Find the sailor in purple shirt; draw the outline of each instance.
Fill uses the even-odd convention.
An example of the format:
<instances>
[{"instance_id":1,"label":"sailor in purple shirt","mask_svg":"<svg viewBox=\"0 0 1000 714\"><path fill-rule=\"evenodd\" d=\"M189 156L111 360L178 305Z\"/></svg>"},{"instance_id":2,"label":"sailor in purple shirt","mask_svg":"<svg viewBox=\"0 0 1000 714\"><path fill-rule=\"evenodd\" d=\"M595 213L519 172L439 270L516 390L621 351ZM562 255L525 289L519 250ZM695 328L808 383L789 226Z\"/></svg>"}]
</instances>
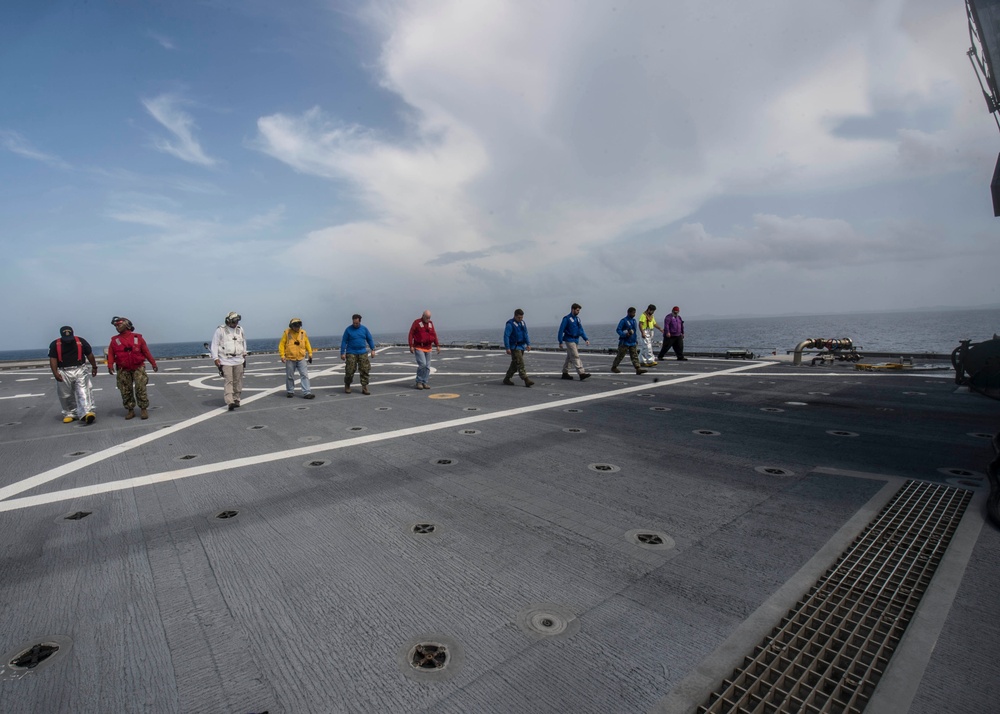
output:
<instances>
[{"instance_id":1,"label":"sailor in purple shirt","mask_svg":"<svg viewBox=\"0 0 1000 714\"><path fill-rule=\"evenodd\" d=\"M684 346L684 320L679 316L680 308L674 305L671 312L664 321L663 329L664 333L664 340L658 355L658 360L662 360L669 349L673 347L677 360L684 361L688 360L683 356Z\"/></svg>"}]
</instances>

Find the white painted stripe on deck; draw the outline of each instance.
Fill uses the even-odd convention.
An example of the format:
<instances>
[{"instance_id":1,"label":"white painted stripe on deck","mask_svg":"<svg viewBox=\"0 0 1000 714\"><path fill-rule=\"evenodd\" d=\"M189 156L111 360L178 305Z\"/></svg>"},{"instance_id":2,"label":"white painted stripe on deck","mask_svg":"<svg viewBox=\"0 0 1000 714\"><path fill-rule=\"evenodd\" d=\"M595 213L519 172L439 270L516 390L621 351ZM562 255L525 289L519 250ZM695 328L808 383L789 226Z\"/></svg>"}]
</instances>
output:
<instances>
[{"instance_id":1,"label":"white painted stripe on deck","mask_svg":"<svg viewBox=\"0 0 1000 714\"><path fill-rule=\"evenodd\" d=\"M1 501L74 472L130 450L173 434L215 417L228 413L228 406L223 406L129 441L89 455L0 489L0 501ZM250 403L285 389L283 384L263 391L241 400L243 404ZM316 376L325 375L323 371Z\"/></svg>"},{"instance_id":2,"label":"white painted stripe on deck","mask_svg":"<svg viewBox=\"0 0 1000 714\"><path fill-rule=\"evenodd\" d=\"M43 394L20 394L16 395L3 397L0 397L0 399L13 399L20 398L37 397L46 396Z\"/></svg>"},{"instance_id":3,"label":"white painted stripe on deck","mask_svg":"<svg viewBox=\"0 0 1000 714\"><path fill-rule=\"evenodd\" d=\"M372 434L264 454L180 469L106 483L97 484L0 502L0 512L12 511L39 505L166 482L228 470L331 451L484 422L646 391L704 378L705 374L696 374L659 382L639 385L500 411L396 430L379 434ZM134 440L126 444L83 457L72 463L30 478L0 490L0 499L5 499L81 468L218 415L227 411L223 409L211 412ZM712 376L723 376L765 366L767 363L752 363L715 373ZM285 388L281 385L245 401L255 400Z\"/></svg>"}]
</instances>

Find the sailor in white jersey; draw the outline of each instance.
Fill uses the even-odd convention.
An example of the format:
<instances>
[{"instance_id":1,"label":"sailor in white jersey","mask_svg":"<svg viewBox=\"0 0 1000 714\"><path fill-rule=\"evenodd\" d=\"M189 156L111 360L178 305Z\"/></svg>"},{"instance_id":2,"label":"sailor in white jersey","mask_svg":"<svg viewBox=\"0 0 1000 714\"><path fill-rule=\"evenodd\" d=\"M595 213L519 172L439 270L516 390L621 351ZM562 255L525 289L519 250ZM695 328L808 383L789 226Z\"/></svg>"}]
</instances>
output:
<instances>
[{"instance_id":1,"label":"sailor in white jersey","mask_svg":"<svg viewBox=\"0 0 1000 714\"><path fill-rule=\"evenodd\" d=\"M240 399L247 352L245 335L240 325L241 315L235 312L229 312L225 318L225 324L218 327L215 331L211 345L211 355L225 381L225 401L230 411L240 406Z\"/></svg>"}]
</instances>

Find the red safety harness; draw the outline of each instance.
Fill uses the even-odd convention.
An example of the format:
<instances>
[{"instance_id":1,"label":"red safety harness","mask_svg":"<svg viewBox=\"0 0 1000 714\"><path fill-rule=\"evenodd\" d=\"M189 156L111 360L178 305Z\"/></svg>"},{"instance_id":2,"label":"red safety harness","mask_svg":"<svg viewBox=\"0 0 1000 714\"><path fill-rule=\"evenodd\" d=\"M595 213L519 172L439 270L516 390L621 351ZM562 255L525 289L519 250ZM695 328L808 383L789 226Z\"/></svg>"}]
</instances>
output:
<instances>
[{"instance_id":1,"label":"red safety harness","mask_svg":"<svg viewBox=\"0 0 1000 714\"><path fill-rule=\"evenodd\" d=\"M74 337L77 348L79 362L83 362L83 350L82 343L79 337ZM61 364L63 360L62 353L62 338L56 342L57 361Z\"/></svg>"}]
</instances>

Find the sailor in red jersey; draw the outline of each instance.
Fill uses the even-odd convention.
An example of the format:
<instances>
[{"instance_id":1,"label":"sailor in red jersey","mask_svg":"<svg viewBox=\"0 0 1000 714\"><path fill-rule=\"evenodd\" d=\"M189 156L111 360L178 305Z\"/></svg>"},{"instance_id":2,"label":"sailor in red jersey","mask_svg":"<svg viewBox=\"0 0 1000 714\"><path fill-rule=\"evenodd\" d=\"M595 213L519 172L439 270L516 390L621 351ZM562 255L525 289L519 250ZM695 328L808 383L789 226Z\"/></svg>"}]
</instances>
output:
<instances>
[{"instance_id":1,"label":"sailor in red jersey","mask_svg":"<svg viewBox=\"0 0 1000 714\"><path fill-rule=\"evenodd\" d=\"M431 355L431 348L435 346L439 355L441 350L431 316L430 310L425 310L420 318L414 321L410 329L408 338L409 350L415 357L417 367L415 389L429 389L427 380L430 373Z\"/></svg>"},{"instance_id":2,"label":"sailor in red jersey","mask_svg":"<svg viewBox=\"0 0 1000 714\"><path fill-rule=\"evenodd\" d=\"M134 326L128 318L115 316L111 322L118 332L117 336L113 337L109 346L107 363L109 374L115 375L114 366L118 364L117 386L121 394L126 420L134 418L134 409L137 402L140 409L140 419L147 419L149 402L147 392L148 377L143 364L148 360L155 372L159 369L142 335L134 332Z\"/></svg>"}]
</instances>

